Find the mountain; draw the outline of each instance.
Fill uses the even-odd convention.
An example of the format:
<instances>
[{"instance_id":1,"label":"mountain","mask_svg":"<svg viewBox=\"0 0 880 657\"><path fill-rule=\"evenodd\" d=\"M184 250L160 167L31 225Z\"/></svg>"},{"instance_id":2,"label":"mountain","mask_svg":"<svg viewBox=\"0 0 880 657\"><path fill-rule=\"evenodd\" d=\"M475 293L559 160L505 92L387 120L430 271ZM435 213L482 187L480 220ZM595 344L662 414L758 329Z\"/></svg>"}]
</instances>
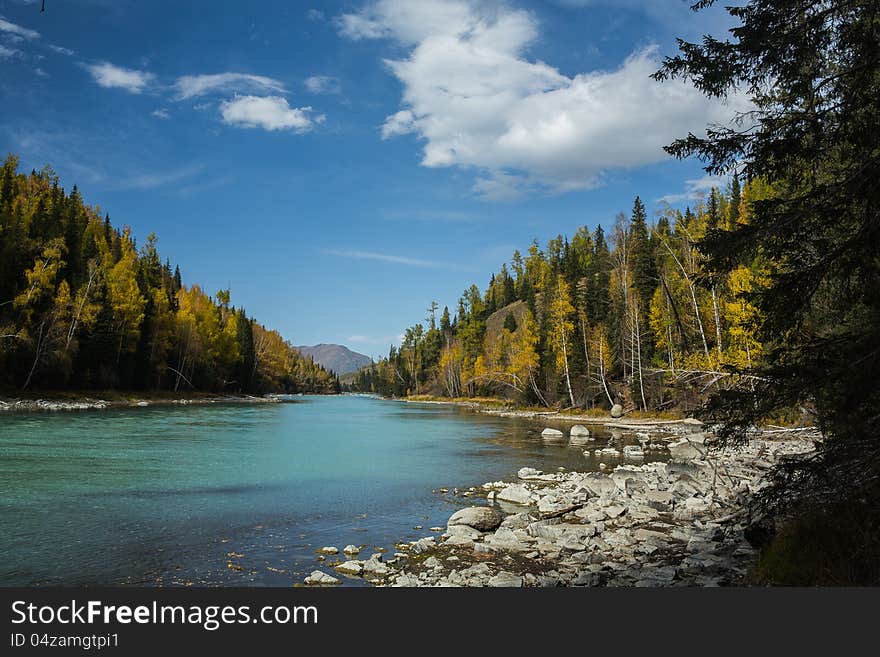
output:
<instances>
[{"instance_id":1,"label":"mountain","mask_svg":"<svg viewBox=\"0 0 880 657\"><path fill-rule=\"evenodd\" d=\"M333 344L320 344L312 346L296 346L295 348L304 355L312 357L316 363L340 376L355 371L371 363L372 359L365 355L352 351L343 345Z\"/></svg>"}]
</instances>

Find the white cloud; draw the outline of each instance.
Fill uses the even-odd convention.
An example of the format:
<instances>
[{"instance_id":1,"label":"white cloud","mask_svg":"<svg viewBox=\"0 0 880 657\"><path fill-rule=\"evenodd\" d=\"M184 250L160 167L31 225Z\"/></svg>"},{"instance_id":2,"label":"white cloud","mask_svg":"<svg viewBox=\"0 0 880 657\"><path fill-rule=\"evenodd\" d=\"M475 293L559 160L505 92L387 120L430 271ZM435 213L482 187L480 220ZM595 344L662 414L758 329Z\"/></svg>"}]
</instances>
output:
<instances>
[{"instance_id":1,"label":"white cloud","mask_svg":"<svg viewBox=\"0 0 880 657\"><path fill-rule=\"evenodd\" d=\"M468 271L470 270L458 264L440 261L423 259L397 255L368 251L356 250L323 249L322 253L329 255L348 259L369 260L423 268Z\"/></svg>"},{"instance_id":2,"label":"white cloud","mask_svg":"<svg viewBox=\"0 0 880 657\"><path fill-rule=\"evenodd\" d=\"M168 171L149 172L133 175L119 180L113 186L118 189L124 189L145 190L158 188L176 184L192 178L202 172L204 168L202 165L191 165L182 168Z\"/></svg>"},{"instance_id":3,"label":"white cloud","mask_svg":"<svg viewBox=\"0 0 880 657\"><path fill-rule=\"evenodd\" d=\"M315 123L321 123L324 119L324 115L311 116L312 107L291 108L286 99L278 96L259 97L255 96L236 96L234 99L222 102L220 108L223 121L228 124L248 128L262 128L269 131L280 130L293 130L301 133L310 130Z\"/></svg>"},{"instance_id":4,"label":"white cloud","mask_svg":"<svg viewBox=\"0 0 880 657\"><path fill-rule=\"evenodd\" d=\"M355 250L339 250L332 249L323 251L325 254L351 259L362 259L393 263L420 267L433 268L443 267L442 263L433 261L395 255L374 252Z\"/></svg>"},{"instance_id":5,"label":"white cloud","mask_svg":"<svg viewBox=\"0 0 880 657\"><path fill-rule=\"evenodd\" d=\"M408 49L405 58L385 61L390 71L403 85L402 108L387 118L382 128L383 139L410 133L423 139L423 167L464 167L478 172L474 191L485 198L503 200L529 193L563 192L600 185L604 171L660 162L669 156L661 149L675 138L710 122L728 122L734 110L708 98L679 80L660 84L649 77L661 66L657 51L652 46L630 54L616 69L591 71L568 77L549 64L527 58L527 49L539 36L539 28L534 14L496 2L473 0L428 0L416 4L402 0L376 0L358 13L342 15L336 23L341 34L351 39L390 38Z\"/></svg>"},{"instance_id":6,"label":"white cloud","mask_svg":"<svg viewBox=\"0 0 880 657\"><path fill-rule=\"evenodd\" d=\"M163 120L171 118L169 112L163 108L159 108L150 113L154 118L163 119Z\"/></svg>"},{"instance_id":7,"label":"white cloud","mask_svg":"<svg viewBox=\"0 0 880 657\"><path fill-rule=\"evenodd\" d=\"M40 36L39 32L15 24L6 20L0 15L0 31L18 37L29 40L38 39Z\"/></svg>"},{"instance_id":8,"label":"white cloud","mask_svg":"<svg viewBox=\"0 0 880 657\"><path fill-rule=\"evenodd\" d=\"M0 59L10 59L17 56L21 55L21 51L13 48L9 48L0 44Z\"/></svg>"},{"instance_id":9,"label":"white cloud","mask_svg":"<svg viewBox=\"0 0 880 657\"><path fill-rule=\"evenodd\" d=\"M52 44L48 44L48 48L56 53L68 56L71 56L75 54L75 51L64 47Z\"/></svg>"},{"instance_id":10,"label":"white cloud","mask_svg":"<svg viewBox=\"0 0 880 657\"><path fill-rule=\"evenodd\" d=\"M724 189L727 183L727 178L722 176L706 175L697 179L689 179L685 181L685 189L684 193L668 194L657 200L672 204L684 201L695 201L704 197L714 188Z\"/></svg>"},{"instance_id":11,"label":"white cloud","mask_svg":"<svg viewBox=\"0 0 880 657\"><path fill-rule=\"evenodd\" d=\"M324 20L325 16L323 12L319 10L312 8L307 11L306 14L307 19L311 21L320 22Z\"/></svg>"},{"instance_id":12,"label":"white cloud","mask_svg":"<svg viewBox=\"0 0 880 657\"><path fill-rule=\"evenodd\" d=\"M316 94L339 94L341 91L341 86L337 77L318 75L307 78L304 83L309 92Z\"/></svg>"},{"instance_id":13,"label":"white cloud","mask_svg":"<svg viewBox=\"0 0 880 657\"><path fill-rule=\"evenodd\" d=\"M411 110L401 110L387 117L382 127L381 132L384 139L417 131L415 116Z\"/></svg>"},{"instance_id":14,"label":"white cloud","mask_svg":"<svg viewBox=\"0 0 880 657\"><path fill-rule=\"evenodd\" d=\"M100 86L108 88L120 88L134 94L139 94L154 80L155 76L149 72L124 68L116 66L107 62L91 65L85 65L85 67Z\"/></svg>"},{"instance_id":15,"label":"white cloud","mask_svg":"<svg viewBox=\"0 0 880 657\"><path fill-rule=\"evenodd\" d=\"M270 77L239 73L226 72L217 74L195 75L182 76L174 83L178 100L188 99L210 93L223 92L270 92L285 93L286 89L283 83Z\"/></svg>"}]
</instances>

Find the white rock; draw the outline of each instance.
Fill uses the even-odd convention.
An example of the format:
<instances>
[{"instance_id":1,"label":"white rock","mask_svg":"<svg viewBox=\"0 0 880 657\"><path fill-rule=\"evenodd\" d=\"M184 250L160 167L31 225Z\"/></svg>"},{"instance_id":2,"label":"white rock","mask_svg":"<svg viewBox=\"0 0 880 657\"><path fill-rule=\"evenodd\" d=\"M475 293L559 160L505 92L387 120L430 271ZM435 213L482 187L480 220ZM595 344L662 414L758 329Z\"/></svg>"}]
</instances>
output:
<instances>
[{"instance_id":1,"label":"white rock","mask_svg":"<svg viewBox=\"0 0 880 657\"><path fill-rule=\"evenodd\" d=\"M437 545L434 536L417 540L411 543L410 549L413 553L418 554L432 549Z\"/></svg>"},{"instance_id":2,"label":"white rock","mask_svg":"<svg viewBox=\"0 0 880 657\"><path fill-rule=\"evenodd\" d=\"M559 439L564 437L563 432L557 429L549 428L545 428L541 434L543 438L548 439Z\"/></svg>"},{"instance_id":3,"label":"white rock","mask_svg":"<svg viewBox=\"0 0 880 657\"><path fill-rule=\"evenodd\" d=\"M539 477L543 475L543 471L527 467L524 467L519 470L517 474L518 477L525 480L532 479Z\"/></svg>"},{"instance_id":4,"label":"white rock","mask_svg":"<svg viewBox=\"0 0 880 657\"><path fill-rule=\"evenodd\" d=\"M362 562L355 560L350 560L336 566L335 570L344 574L357 576L363 574L364 567Z\"/></svg>"},{"instance_id":5,"label":"white rock","mask_svg":"<svg viewBox=\"0 0 880 657\"><path fill-rule=\"evenodd\" d=\"M503 501L510 502L515 504L526 505L530 504L531 500L531 493L526 487L520 484L512 484L501 491L496 495L496 499Z\"/></svg>"},{"instance_id":6,"label":"white rock","mask_svg":"<svg viewBox=\"0 0 880 657\"><path fill-rule=\"evenodd\" d=\"M614 481L608 475L600 473L590 473L581 478L581 485L589 490L593 495L598 496L610 494L617 491L617 486Z\"/></svg>"},{"instance_id":7,"label":"white rock","mask_svg":"<svg viewBox=\"0 0 880 657\"><path fill-rule=\"evenodd\" d=\"M336 585L341 583L341 580L321 571L315 570L309 576L305 578L304 583L308 585Z\"/></svg>"},{"instance_id":8,"label":"white rock","mask_svg":"<svg viewBox=\"0 0 880 657\"><path fill-rule=\"evenodd\" d=\"M523 578L520 576L506 571L502 571L489 579L488 586L493 587L522 587L523 583Z\"/></svg>"},{"instance_id":9,"label":"white rock","mask_svg":"<svg viewBox=\"0 0 880 657\"><path fill-rule=\"evenodd\" d=\"M360 548L354 545L347 545L343 550L344 553L350 555L356 555L360 553Z\"/></svg>"},{"instance_id":10,"label":"white rock","mask_svg":"<svg viewBox=\"0 0 880 657\"><path fill-rule=\"evenodd\" d=\"M643 450L640 446L628 445L623 448L624 457L634 459L639 459L644 458L645 454Z\"/></svg>"},{"instance_id":11,"label":"white rock","mask_svg":"<svg viewBox=\"0 0 880 657\"><path fill-rule=\"evenodd\" d=\"M387 565L383 562L380 554L375 554L370 557L370 559L363 563L363 572L365 575L376 576L383 576L388 574L389 570Z\"/></svg>"},{"instance_id":12,"label":"white rock","mask_svg":"<svg viewBox=\"0 0 880 657\"><path fill-rule=\"evenodd\" d=\"M614 404L611 409L610 414L612 418L619 418L624 415L624 411L623 407L619 404Z\"/></svg>"},{"instance_id":13,"label":"white rock","mask_svg":"<svg viewBox=\"0 0 880 657\"><path fill-rule=\"evenodd\" d=\"M668 511L674 502L674 495L668 491L656 491L650 490L645 493L646 500L649 506L660 511Z\"/></svg>"},{"instance_id":14,"label":"white rock","mask_svg":"<svg viewBox=\"0 0 880 657\"><path fill-rule=\"evenodd\" d=\"M333 555L338 554L339 551L337 547L328 546L327 547L323 547L318 550L319 553Z\"/></svg>"},{"instance_id":15,"label":"white rock","mask_svg":"<svg viewBox=\"0 0 880 657\"><path fill-rule=\"evenodd\" d=\"M510 551L520 552L529 550L527 545L510 529L500 528L493 534L486 537L486 543L494 547Z\"/></svg>"},{"instance_id":16,"label":"white rock","mask_svg":"<svg viewBox=\"0 0 880 657\"><path fill-rule=\"evenodd\" d=\"M451 538L454 537L463 537L472 541L481 537L481 532L467 525L452 525L447 528L446 535Z\"/></svg>"},{"instance_id":17,"label":"white rock","mask_svg":"<svg viewBox=\"0 0 880 657\"><path fill-rule=\"evenodd\" d=\"M424 561L424 567L433 569L441 566L440 560L433 556Z\"/></svg>"},{"instance_id":18,"label":"white rock","mask_svg":"<svg viewBox=\"0 0 880 657\"><path fill-rule=\"evenodd\" d=\"M519 513L513 514L506 517L500 526L509 529L525 529L534 519L527 513L521 512Z\"/></svg>"},{"instance_id":19,"label":"white rock","mask_svg":"<svg viewBox=\"0 0 880 657\"><path fill-rule=\"evenodd\" d=\"M570 430L570 437L583 437L590 438L590 432L587 428L582 425L573 425Z\"/></svg>"},{"instance_id":20,"label":"white rock","mask_svg":"<svg viewBox=\"0 0 880 657\"><path fill-rule=\"evenodd\" d=\"M553 497L548 495L541 498L538 503L538 509L541 515L550 515L569 505L562 504Z\"/></svg>"},{"instance_id":21,"label":"white rock","mask_svg":"<svg viewBox=\"0 0 880 657\"><path fill-rule=\"evenodd\" d=\"M497 510L487 507L468 507L458 511L451 516L447 522L447 526L458 525L466 525L481 531L491 531L497 528L503 520L502 514Z\"/></svg>"},{"instance_id":22,"label":"white rock","mask_svg":"<svg viewBox=\"0 0 880 657\"><path fill-rule=\"evenodd\" d=\"M689 460L699 458L705 454L706 450L701 444L692 442L686 438L669 444L668 447L673 459Z\"/></svg>"}]
</instances>

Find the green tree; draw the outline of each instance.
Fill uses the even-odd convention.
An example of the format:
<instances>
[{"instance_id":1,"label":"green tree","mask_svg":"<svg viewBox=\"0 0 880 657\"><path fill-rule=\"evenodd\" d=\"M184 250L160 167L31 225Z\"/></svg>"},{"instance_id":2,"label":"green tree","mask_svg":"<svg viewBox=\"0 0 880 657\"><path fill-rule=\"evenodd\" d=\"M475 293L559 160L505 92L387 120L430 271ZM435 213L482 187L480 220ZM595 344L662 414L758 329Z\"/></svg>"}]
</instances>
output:
<instances>
[{"instance_id":1,"label":"green tree","mask_svg":"<svg viewBox=\"0 0 880 657\"><path fill-rule=\"evenodd\" d=\"M711 127L704 137L691 134L676 141L666 149L676 157L698 156L705 161L708 173L720 174L737 167L748 180L762 180L772 186L771 196L751 202L749 223L709 232L700 247L709 257L708 268L724 274L759 256L769 264L768 282L745 295L761 317L760 332L766 346L763 364L753 369L758 383L716 396L707 412L725 421L724 437L740 436L758 418L791 407L812 407L827 438L817 457L793 463L782 470L783 482L809 492L815 499L833 499L844 486L849 494L858 490L876 505L880 452L873 430L880 415L880 263L876 252L880 239L880 134L880 17L875 0L829 0L813 2L751 0L743 6L726 8L738 24L727 40L706 36L701 43L680 42L681 53L666 60L656 79L687 78L708 96L727 97L738 90L747 90L754 109L741 117L744 126ZM702 0L697 9L713 4L712 0Z\"/></svg>"}]
</instances>

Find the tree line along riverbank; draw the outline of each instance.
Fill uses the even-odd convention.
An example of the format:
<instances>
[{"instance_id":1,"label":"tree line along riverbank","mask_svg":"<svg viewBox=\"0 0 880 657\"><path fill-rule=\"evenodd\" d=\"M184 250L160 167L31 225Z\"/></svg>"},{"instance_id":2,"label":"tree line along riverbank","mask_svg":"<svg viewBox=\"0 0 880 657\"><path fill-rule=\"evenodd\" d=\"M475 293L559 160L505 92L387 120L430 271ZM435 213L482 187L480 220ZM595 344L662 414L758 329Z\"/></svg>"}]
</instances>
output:
<instances>
[{"instance_id":1,"label":"tree line along riverbank","mask_svg":"<svg viewBox=\"0 0 880 657\"><path fill-rule=\"evenodd\" d=\"M230 394L260 394L270 392L339 392L339 378L296 350L282 335L258 322L242 308L233 306L229 289L210 295L196 284L185 284L179 267L160 257L157 237L151 233L140 247L130 228L113 225L108 214L86 203L75 184L69 193L49 166L26 174L18 171L18 157L9 155L0 170L0 386L15 390L84 391L96 390L206 392Z\"/></svg>"}]
</instances>

